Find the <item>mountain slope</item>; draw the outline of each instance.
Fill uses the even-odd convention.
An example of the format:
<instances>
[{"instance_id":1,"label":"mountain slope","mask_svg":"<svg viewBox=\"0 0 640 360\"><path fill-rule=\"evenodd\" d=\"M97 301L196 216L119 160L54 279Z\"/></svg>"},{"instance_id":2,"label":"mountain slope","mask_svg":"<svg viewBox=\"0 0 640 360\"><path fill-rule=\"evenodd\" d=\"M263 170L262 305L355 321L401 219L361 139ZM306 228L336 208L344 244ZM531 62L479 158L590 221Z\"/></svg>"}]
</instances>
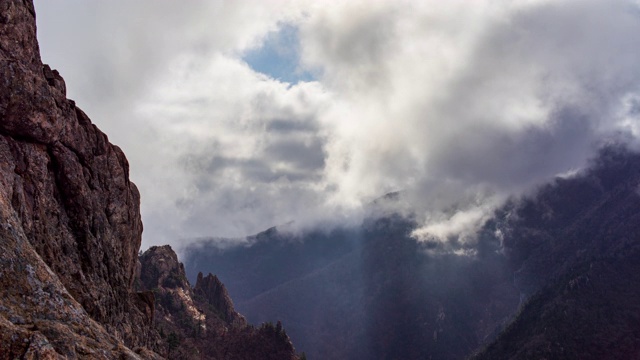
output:
<instances>
[{"instance_id":1,"label":"mountain slope","mask_svg":"<svg viewBox=\"0 0 640 360\"><path fill-rule=\"evenodd\" d=\"M543 358L554 359L628 359L640 357L640 186L640 156L619 148L612 147L603 150L591 169L577 178L559 181L542 189L536 197L510 209L511 220L503 220L502 226L505 230L505 244L514 254L511 258L519 269L518 277L525 290L533 294L516 319L497 340L475 358L480 359L508 358L513 359Z\"/></svg>"},{"instance_id":2,"label":"mountain slope","mask_svg":"<svg viewBox=\"0 0 640 360\"><path fill-rule=\"evenodd\" d=\"M282 242L284 235L273 229L258 236L262 239L257 248L244 246L220 251L211 243L187 249L187 269L213 271L228 282L239 278L237 293L246 295L236 305L252 321L284 321L295 344L312 358L389 359L460 359L475 353L478 359L574 358L578 359L639 358L640 271L640 155L618 146L609 146L602 149L586 170L569 178L559 178L526 197L512 200L484 225L469 254L453 253L437 243L418 243L409 236L415 225L412 220L393 215L369 218L360 228L344 231L348 236L298 236L296 241ZM296 270L299 264L319 264L315 267ZM336 243L342 243L331 256L325 256ZM232 260L235 267L224 265Z\"/></svg>"},{"instance_id":3,"label":"mountain slope","mask_svg":"<svg viewBox=\"0 0 640 360\"><path fill-rule=\"evenodd\" d=\"M154 311L155 326L159 331L162 339L166 340L166 346L161 352L171 359L224 359L233 360L254 359L293 360L297 359L293 346L281 324L264 324L259 327L249 326L243 316L236 312L224 285L215 276L198 274L196 285L192 288L186 277L183 265L179 263L176 254L167 244L161 247L151 247L140 256L141 266L140 282L143 287L152 291L156 299Z\"/></svg>"},{"instance_id":4,"label":"mountain slope","mask_svg":"<svg viewBox=\"0 0 640 360\"><path fill-rule=\"evenodd\" d=\"M474 257L432 253L427 245L418 243L409 236L414 223L397 215L368 220L361 228L341 233L350 235L344 238L314 235L283 243L280 239L285 236L274 229L262 235L262 248L269 249L260 254L242 246L231 251L236 267L227 271L225 255L231 250L216 250L209 252L207 247L198 246L196 251L187 251L187 269L193 268L188 259L196 258L201 270L214 271L227 282L239 284L233 279L255 277L250 281L245 281L244 285L260 284L262 278L275 285L236 305L251 322L282 320L297 347L311 358L381 359L430 357L444 359L461 358L474 350L518 308L519 297L503 257L495 252L497 240L486 236L482 241L484 248ZM295 271L282 278L273 278L279 271L267 273L253 271L256 263L264 264L263 269L292 268L292 264L307 263L323 264L310 271ZM343 241L342 251L327 258L323 246L332 247L338 241ZM262 253L279 253L273 262ZM243 294L255 292L261 288L246 289ZM305 246L316 251L303 251L296 248ZM245 256L237 256L236 252L244 252Z\"/></svg>"}]
</instances>

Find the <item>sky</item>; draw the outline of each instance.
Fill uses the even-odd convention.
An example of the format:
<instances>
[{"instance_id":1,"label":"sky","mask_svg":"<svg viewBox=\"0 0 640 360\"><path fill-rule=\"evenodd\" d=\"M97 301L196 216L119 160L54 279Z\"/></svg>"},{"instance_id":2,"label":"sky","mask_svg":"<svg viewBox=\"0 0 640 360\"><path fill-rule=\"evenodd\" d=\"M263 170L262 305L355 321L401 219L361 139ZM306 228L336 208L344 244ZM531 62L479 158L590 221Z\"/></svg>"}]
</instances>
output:
<instances>
[{"instance_id":1,"label":"sky","mask_svg":"<svg viewBox=\"0 0 640 360\"><path fill-rule=\"evenodd\" d=\"M420 225L413 234L418 240L443 239L454 234L472 242L474 230L508 197L527 193L546 180L581 169L601 145L621 141L637 147L640 125L640 2L627 0L327 1L216 1L120 0L110 1L36 0L38 35L43 61L58 69L66 81L68 94L125 153L131 165L131 176L142 195L143 247L169 243L178 249L196 237L240 238L284 223L298 229L359 223L368 203L391 191L402 191L401 209L415 216Z\"/></svg>"}]
</instances>

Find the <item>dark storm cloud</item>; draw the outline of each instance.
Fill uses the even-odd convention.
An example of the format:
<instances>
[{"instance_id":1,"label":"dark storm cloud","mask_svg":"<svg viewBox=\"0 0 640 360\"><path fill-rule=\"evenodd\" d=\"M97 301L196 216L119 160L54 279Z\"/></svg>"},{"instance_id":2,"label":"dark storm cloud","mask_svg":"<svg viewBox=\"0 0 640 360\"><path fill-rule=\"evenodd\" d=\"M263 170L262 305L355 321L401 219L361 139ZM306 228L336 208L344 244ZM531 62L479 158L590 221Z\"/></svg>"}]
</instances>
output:
<instances>
[{"instance_id":1,"label":"dark storm cloud","mask_svg":"<svg viewBox=\"0 0 640 360\"><path fill-rule=\"evenodd\" d=\"M299 170L312 173L323 169L325 155L323 149L323 145L322 141L318 139L314 139L310 141L301 141L292 139L282 141L269 145L265 150L267 157L273 161L284 162Z\"/></svg>"},{"instance_id":2,"label":"dark storm cloud","mask_svg":"<svg viewBox=\"0 0 640 360\"><path fill-rule=\"evenodd\" d=\"M224 177L229 171L236 172L245 181L259 183L268 183L273 182L281 178L285 178L291 182L311 180L314 174L307 171L304 167L285 170L276 169L270 166L270 163L264 159L257 158L251 159L228 158L217 156L207 159L200 159L196 162L207 164L204 166L200 166L196 169L192 164L185 169L195 175L198 184L210 184L206 188L199 186L200 190L209 189L214 186L218 177ZM311 156L322 159L322 157L312 153ZM298 158L299 161L304 161L304 158ZM310 164L302 163L303 167Z\"/></svg>"},{"instance_id":3,"label":"dark storm cloud","mask_svg":"<svg viewBox=\"0 0 640 360\"><path fill-rule=\"evenodd\" d=\"M503 189L510 189L514 186L529 186L544 180L551 174L555 174L583 157L594 145L597 139L593 132L592 125L584 115L572 109L566 109L555 114L550 126L542 128L531 126L514 135L499 128L469 126L468 131L473 137L461 137L441 154L434 153L435 161L431 164L434 171L430 174L435 177L452 177L469 184L486 182Z\"/></svg>"},{"instance_id":4,"label":"dark storm cloud","mask_svg":"<svg viewBox=\"0 0 640 360\"><path fill-rule=\"evenodd\" d=\"M312 121L306 121L294 122L282 119L273 119L275 120L268 121L266 125L266 131L273 131L286 134L292 132L300 132L313 133L318 131L318 124Z\"/></svg>"}]
</instances>

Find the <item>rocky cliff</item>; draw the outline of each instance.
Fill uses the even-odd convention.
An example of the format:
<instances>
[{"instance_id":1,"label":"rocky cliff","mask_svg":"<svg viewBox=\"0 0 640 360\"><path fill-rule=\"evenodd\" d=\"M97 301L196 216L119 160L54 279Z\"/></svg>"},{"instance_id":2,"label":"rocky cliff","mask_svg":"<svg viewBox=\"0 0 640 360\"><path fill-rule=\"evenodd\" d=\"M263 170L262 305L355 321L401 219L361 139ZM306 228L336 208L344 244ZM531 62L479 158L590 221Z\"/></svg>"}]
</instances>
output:
<instances>
[{"instance_id":1,"label":"rocky cliff","mask_svg":"<svg viewBox=\"0 0 640 360\"><path fill-rule=\"evenodd\" d=\"M126 346L134 348L146 345L152 336L149 319L132 289L142 229L139 210L139 194L134 184L129 181L127 160L119 148L109 143L108 139L71 100L66 99L64 80L56 71L41 63L36 36L34 8L32 2L2 0L0 4L0 143L0 197L2 236L2 264L0 278L3 283L0 312L5 327L22 336L9 336L28 348L48 342L57 353L67 356L78 356L89 351L90 345L84 350L60 339L66 337L78 337L107 349ZM2 349L0 353L21 355L25 347L3 342L2 346L16 350Z\"/></svg>"},{"instance_id":2,"label":"rocky cliff","mask_svg":"<svg viewBox=\"0 0 640 360\"><path fill-rule=\"evenodd\" d=\"M138 291L139 252L142 229L138 191L129 178L129 165L123 152L108 139L73 101L66 98L66 85L59 73L41 62L37 40L34 5L31 0L0 0L0 359L70 358L111 359L161 358L172 343L160 331L153 317L166 309L157 305L153 292ZM203 278L199 291L208 296L223 288L211 278ZM245 321L237 313L227 311L220 321L230 324ZM288 337L285 342L289 351L282 359L295 357ZM216 306L223 304L226 294L211 300ZM174 288L188 289L187 284L176 283ZM228 338L226 344L231 347L236 339ZM184 296L192 297L189 289ZM163 284L169 280L157 278Z\"/></svg>"},{"instance_id":3,"label":"rocky cliff","mask_svg":"<svg viewBox=\"0 0 640 360\"><path fill-rule=\"evenodd\" d=\"M175 359L292 359L297 359L292 345L281 324L264 324L259 327L250 326L242 315L236 312L224 285L213 275L203 276L201 272L197 278L196 286L192 288L186 277L183 265L179 263L175 252L168 246L152 247L141 256L141 286L153 292L157 300L154 312L155 323L164 344L161 352Z\"/></svg>"}]
</instances>

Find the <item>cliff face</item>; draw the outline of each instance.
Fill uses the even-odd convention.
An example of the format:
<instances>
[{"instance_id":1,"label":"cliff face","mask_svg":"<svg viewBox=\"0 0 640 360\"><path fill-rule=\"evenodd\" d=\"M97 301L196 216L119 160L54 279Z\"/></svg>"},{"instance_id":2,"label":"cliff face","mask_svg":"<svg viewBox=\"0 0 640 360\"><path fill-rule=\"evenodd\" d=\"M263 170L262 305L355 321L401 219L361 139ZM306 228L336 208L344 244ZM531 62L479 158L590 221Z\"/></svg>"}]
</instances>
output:
<instances>
[{"instance_id":1,"label":"cliff face","mask_svg":"<svg viewBox=\"0 0 640 360\"><path fill-rule=\"evenodd\" d=\"M82 351L54 338L78 336L97 341L110 349L123 343L132 348L145 345L151 336L150 318L136 304L140 303L132 290L142 229L139 210L139 194L134 184L129 181L127 160L119 148L109 143L107 138L72 101L66 98L64 81L56 71L41 63L36 36L34 7L30 1L2 0L0 4L0 107L0 209L2 232L1 276L2 286L0 318L5 327L30 338L51 341L56 352L70 356L79 355ZM1 352L19 355L22 349L18 347L14 350Z\"/></svg>"},{"instance_id":2,"label":"cliff face","mask_svg":"<svg viewBox=\"0 0 640 360\"><path fill-rule=\"evenodd\" d=\"M141 265L140 282L143 287L153 292L157 300L154 312L155 322L164 345L159 351L171 359L297 359L292 345L281 324L266 324L259 327L248 325L244 317L237 313L224 285L213 275L203 276L201 272L193 289L189 283L182 264L178 262L175 252L168 246L152 247L140 257Z\"/></svg>"}]
</instances>

